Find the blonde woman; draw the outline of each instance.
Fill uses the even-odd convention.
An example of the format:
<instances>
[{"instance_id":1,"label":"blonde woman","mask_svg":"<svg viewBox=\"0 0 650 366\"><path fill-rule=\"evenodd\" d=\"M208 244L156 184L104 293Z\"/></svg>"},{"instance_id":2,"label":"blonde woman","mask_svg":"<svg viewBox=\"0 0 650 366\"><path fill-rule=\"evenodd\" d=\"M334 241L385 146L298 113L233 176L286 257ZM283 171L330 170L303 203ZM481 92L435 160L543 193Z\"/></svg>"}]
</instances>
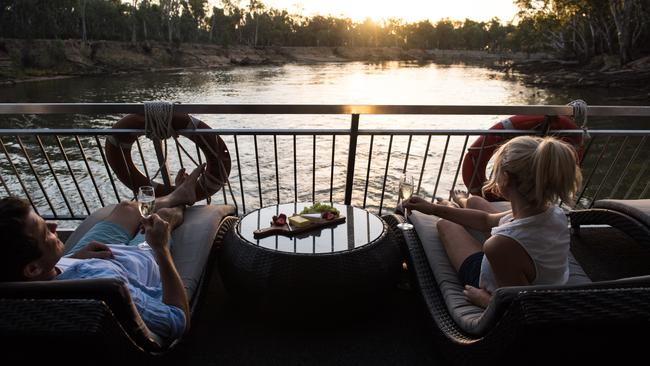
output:
<instances>
[{"instance_id":1,"label":"blonde woman","mask_svg":"<svg viewBox=\"0 0 650 366\"><path fill-rule=\"evenodd\" d=\"M437 223L438 232L449 258L465 287L464 293L471 302L478 306L487 307L493 291L500 287L543 284L558 285L565 284L569 276L569 266L568 262L570 239L567 219L557 201L572 202L582 178L580 170L576 163L577 155L573 147L552 137L545 138L522 136L510 140L498 149L494 157L494 173L482 190L493 192L510 201L512 210L498 213L489 202L478 196L454 196L459 208L447 202L431 203L419 197L413 197L404 203L404 207L441 218ZM467 231L466 227L490 233L489 238L482 244Z\"/></svg>"}]
</instances>

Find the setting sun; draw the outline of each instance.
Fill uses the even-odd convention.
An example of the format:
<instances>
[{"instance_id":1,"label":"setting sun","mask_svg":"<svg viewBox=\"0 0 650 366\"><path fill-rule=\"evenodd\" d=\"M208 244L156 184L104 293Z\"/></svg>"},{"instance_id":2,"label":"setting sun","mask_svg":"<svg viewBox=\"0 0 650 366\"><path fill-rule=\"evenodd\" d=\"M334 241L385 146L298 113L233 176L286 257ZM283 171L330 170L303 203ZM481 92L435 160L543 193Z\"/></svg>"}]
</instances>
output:
<instances>
[{"instance_id":1,"label":"setting sun","mask_svg":"<svg viewBox=\"0 0 650 366\"><path fill-rule=\"evenodd\" d=\"M490 0L486 1L468 0L445 1L437 0L405 0L398 2L382 0L331 0L327 1L311 0L267 0L263 3L268 7L286 9L290 12L311 15L317 14L349 17L354 20L359 21L369 17L375 20L394 18L399 18L409 22L427 19L434 21L443 18L462 20L466 18L479 21L485 21L497 16L503 21L511 21L517 12L517 8L513 0Z\"/></svg>"}]
</instances>

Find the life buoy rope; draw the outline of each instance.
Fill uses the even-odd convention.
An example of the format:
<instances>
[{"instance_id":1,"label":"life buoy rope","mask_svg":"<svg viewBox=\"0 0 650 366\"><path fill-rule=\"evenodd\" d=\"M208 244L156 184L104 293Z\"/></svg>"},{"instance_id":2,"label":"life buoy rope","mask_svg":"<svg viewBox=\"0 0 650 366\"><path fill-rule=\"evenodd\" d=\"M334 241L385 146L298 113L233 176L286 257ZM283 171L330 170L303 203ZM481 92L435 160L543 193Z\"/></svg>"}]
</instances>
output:
<instances>
[{"instance_id":1,"label":"life buoy rope","mask_svg":"<svg viewBox=\"0 0 650 366\"><path fill-rule=\"evenodd\" d=\"M482 195L481 188L487 179L485 173L488 162L497 148L512 137L500 135L484 135L478 137L470 147L468 148L463 160L462 169L463 180L470 193L477 195ZM550 130L563 130L580 129L571 118L563 116L530 116L516 115L501 121L491 127L490 130L542 130L547 133ZM578 153L579 161L582 157L583 139L582 135L575 136L566 136L561 139L573 145Z\"/></svg>"}]
</instances>

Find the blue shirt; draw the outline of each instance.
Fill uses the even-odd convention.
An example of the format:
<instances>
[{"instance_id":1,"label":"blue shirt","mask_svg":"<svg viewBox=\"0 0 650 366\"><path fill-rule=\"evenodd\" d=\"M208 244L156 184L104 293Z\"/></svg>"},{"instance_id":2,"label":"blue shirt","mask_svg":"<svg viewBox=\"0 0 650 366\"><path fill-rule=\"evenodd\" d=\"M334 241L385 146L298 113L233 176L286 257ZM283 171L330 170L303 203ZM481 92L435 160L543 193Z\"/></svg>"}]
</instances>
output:
<instances>
[{"instance_id":1,"label":"blue shirt","mask_svg":"<svg viewBox=\"0 0 650 366\"><path fill-rule=\"evenodd\" d=\"M179 338L184 333L186 321L184 312L180 308L162 303L162 285L159 269L151 250L140 250L136 246L116 245L109 245L115 259L76 259L63 257L56 266L63 271L55 280L89 279L94 278L117 278L121 280L127 285L134 303L140 315L148 328L158 336L168 340Z\"/></svg>"}]
</instances>

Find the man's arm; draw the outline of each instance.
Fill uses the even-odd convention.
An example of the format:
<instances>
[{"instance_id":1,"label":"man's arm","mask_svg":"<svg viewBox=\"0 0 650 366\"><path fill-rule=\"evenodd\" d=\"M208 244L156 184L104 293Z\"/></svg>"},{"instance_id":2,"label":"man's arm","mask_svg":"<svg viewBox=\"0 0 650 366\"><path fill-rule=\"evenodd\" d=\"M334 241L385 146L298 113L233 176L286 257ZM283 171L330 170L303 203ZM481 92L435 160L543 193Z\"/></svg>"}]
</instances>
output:
<instances>
[{"instance_id":1,"label":"man's arm","mask_svg":"<svg viewBox=\"0 0 650 366\"><path fill-rule=\"evenodd\" d=\"M417 196L414 196L404 203L405 208L418 211L426 214L433 215L449 220L464 226L467 226L480 231L487 231L496 226L498 226L500 218L506 215L509 212L491 214L484 211L466 208L457 208L444 205L431 203Z\"/></svg>"},{"instance_id":2,"label":"man's arm","mask_svg":"<svg viewBox=\"0 0 650 366\"><path fill-rule=\"evenodd\" d=\"M186 325L185 330L189 329L190 321L189 306L186 293L182 282L173 262L169 248L169 241L171 234L170 225L156 214L154 214L147 219L142 220L145 230L145 237L147 242L152 248L155 257L159 267L163 293L163 303L178 307L184 312L186 320Z\"/></svg>"}]
</instances>

